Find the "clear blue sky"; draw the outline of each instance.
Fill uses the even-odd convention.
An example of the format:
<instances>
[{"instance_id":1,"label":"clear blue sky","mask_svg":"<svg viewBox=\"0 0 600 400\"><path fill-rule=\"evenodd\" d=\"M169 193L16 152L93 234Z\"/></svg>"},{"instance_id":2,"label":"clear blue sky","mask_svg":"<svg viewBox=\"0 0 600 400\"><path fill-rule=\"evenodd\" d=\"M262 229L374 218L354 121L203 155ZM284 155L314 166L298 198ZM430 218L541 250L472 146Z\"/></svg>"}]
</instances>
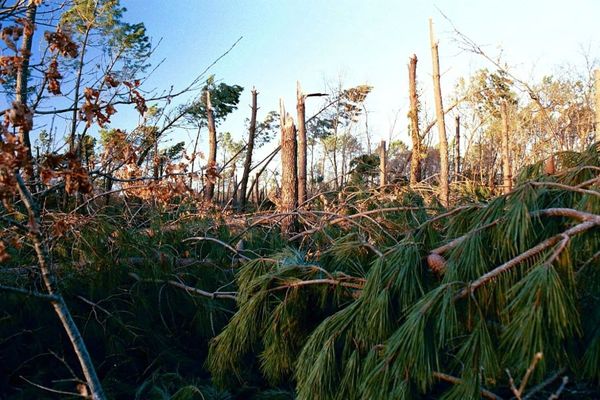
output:
<instances>
[{"instance_id":1,"label":"clear blue sky","mask_svg":"<svg viewBox=\"0 0 600 400\"><path fill-rule=\"evenodd\" d=\"M407 68L408 57L415 52L419 59L418 78L424 90L426 104L433 103L427 97L431 79L431 67L427 19L433 16L440 45L442 77L445 95L449 95L458 77L465 76L482 66L489 66L480 58L458 48L450 25L441 15L438 8L448 16L457 28L485 47L493 55L500 54L525 79L555 72L557 67L566 63L583 64L583 48L587 48L594 59L600 57L600 1L591 0L501 1L427 1L279 0L228 1L224 0L127 0L122 3L128 8L127 19L133 22L143 21L155 42L163 38L153 61L166 60L148 81L146 88L181 88L243 35L243 41L211 70L217 78L246 87L239 108L219 130L230 130L237 137L243 133L243 121L249 114L249 90L255 85L259 93L259 118L276 107L281 96L289 109L294 109L296 80L300 81L306 92L325 90L325 81L334 81L341 77L346 86L367 83L375 87L367 103L371 131L376 139L389 137L396 114L399 118L392 133L394 138L406 140ZM115 123L132 124L125 113L112 119ZM320 100L310 100L315 108ZM134 126L120 126L128 130Z\"/></svg>"}]
</instances>

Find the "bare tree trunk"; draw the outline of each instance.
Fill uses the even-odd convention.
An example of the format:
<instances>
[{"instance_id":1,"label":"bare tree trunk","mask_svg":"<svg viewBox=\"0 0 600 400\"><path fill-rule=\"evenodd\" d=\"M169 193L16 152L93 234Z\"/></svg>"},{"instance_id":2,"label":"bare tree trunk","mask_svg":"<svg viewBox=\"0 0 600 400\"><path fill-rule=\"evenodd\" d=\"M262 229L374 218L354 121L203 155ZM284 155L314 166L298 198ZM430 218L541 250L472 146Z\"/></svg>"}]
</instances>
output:
<instances>
[{"instance_id":1,"label":"bare tree trunk","mask_svg":"<svg viewBox=\"0 0 600 400\"><path fill-rule=\"evenodd\" d=\"M16 92L15 101L27 107L27 96L28 88L29 68L32 44L36 20L37 6L34 2L29 2L25 16L25 21L31 25L31 31L24 29L20 52L23 59L17 69L16 84ZM29 127L21 126L19 129L19 140L26 148L28 160L32 160L32 153L30 137L30 131ZM33 163L25 163L29 166L25 172L26 179L32 178L33 172Z\"/></svg>"},{"instance_id":2,"label":"bare tree trunk","mask_svg":"<svg viewBox=\"0 0 600 400\"><path fill-rule=\"evenodd\" d=\"M502 154L502 165L503 187L503 193L509 193L512 189L512 178L510 158L509 139L509 126L507 104L505 100L501 104L502 132L501 144L502 148L501 150Z\"/></svg>"},{"instance_id":3,"label":"bare tree trunk","mask_svg":"<svg viewBox=\"0 0 600 400\"><path fill-rule=\"evenodd\" d=\"M335 133L334 141L334 145L332 157L332 165L334 174L335 184L335 190L339 191L340 189L340 184L338 171L337 160L337 141L338 143L337 133Z\"/></svg>"},{"instance_id":4,"label":"bare tree trunk","mask_svg":"<svg viewBox=\"0 0 600 400\"><path fill-rule=\"evenodd\" d=\"M153 135L154 145L154 154L153 167L153 171L154 179L158 181L159 173L160 157L158 149L158 138L157 131L155 130ZM192 168L193 170L193 165Z\"/></svg>"},{"instance_id":5,"label":"bare tree trunk","mask_svg":"<svg viewBox=\"0 0 600 400\"><path fill-rule=\"evenodd\" d=\"M194 145L192 156L191 170L189 184L190 188L193 188L193 181L195 168L197 153L197 148L199 140L200 132L201 132L201 128L199 125ZM158 139L157 135L154 136L156 136L155 140L157 141Z\"/></svg>"},{"instance_id":6,"label":"bare tree trunk","mask_svg":"<svg viewBox=\"0 0 600 400\"><path fill-rule=\"evenodd\" d=\"M90 397L95 400L102 400L106 398L86 346L79 330L73 319L71 314L58 288L56 281L56 277L50 267L48 260L48 253L40 228L41 224L39 218L40 212L38 207L26 186L20 175L17 174L17 179L19 195L29 215L30 238L31 238L43 283L53 308L70 340L72 346L76 354L90 392Z\"/></svg>"},{"instance_id":7,"label":"bare tree trunk","mask_svg":"<svg viewBox=\"0 0 600 400\"><path fill-rule=\"evenodd\" d=\"M254 197L255 195L254 201L257 206L259 205L260 201L260 189L259 185L260 183L259 181L260 175L258 172L255 177L253 185L255 189L254 192Z\"/></svg>"},{"instance_id":8,"label":"bare tree trunk","mask_svg":"<svg viewBox=\"0 0 600 400\"><path fill-rule=\"evenodd\" d=\"M410 176L410 186L413 187L421 180L421 168L422 146L422 141L419 128L418 105L418 98L416 84L416 78L417 56L413 55L409 60L409 89L410 109L409 114L410 126L410 130L412 145Z\"/></svg>"},{"instance_id":9,"label":"bare tree trunk","mask_svg":"<svg viewBox=\"0 0 600 400\"><path fill-rule=\"evenodd\" d=\"M281 126L281 149L282 171L282 186L279 212L288 213L296 210L298 197L297 192L298 185L297 166L297 146L296 129L292 117L285 113L282 99L280 104ZM295 218L291 215L285 217L282 221L282 233L289 234L294 228Z\"/></svg>"},{"instance_id":10,"label":"bare tree trunk","mask_svg":"<svg viewBox=\"0 0 600 400\"><path fill-rule=\"evenodd\" d=\"M600 69L596 69L594 73L595 89L595 141L600 143Z\"/></svg>"},{"instance_id":11,"label":"bare tree trunk","mask_svg":"<svg viewBox=\"0 0 600 400\"><path fill-rule=\"evenodd\" d=\"M206 175L206 182L204 190L204 199L209 202L213 200L215 184L217 177L216 160L217 162L217 140L216 129L213 111L210 98L210 93L207 89L206 94L206 105L209 146L209 151Z\"/></svg>"},{"instance_id":12,"label":"bare tree trunk","mask_svg":"<svg viewBox=\"0 0 600 400\"><path fill-rule=\"evenodd\" d=\"M92 27L92 23L88 23L84 36L84 40L81 49L79 63L74 92L73 109L71 128L69 143L69 152L76 152L75 141L78 117L78 107L80 92L81 82L83 73L84 59L85 55L90 32ZM95 8L94 13L95 15Z\"/></svg>"},{"instance_id":13,"label":"bare tree trunk","mask_svg":"<svg viewBox=\"0 0 600 400\"><path fill-rule=\"evenodd\" d=\"M305 100L306 98L298 81L297 84L297 116L298 130L297 129L298 136L298 204L303 204L307 199L307 141L305 123Z\"/></svg>"},{"instance_id":14,"label":"bare tree trunk","mask_svg":"<svg viewBox=\"0 0 600 400\"><path fill-rule=\"evenodd\" d=\"M380 163L379 172L380 180L379 178L380 188L384 189L385 185L386 187L387 181L386 177L387 163L386 141L382 140L379 147L379 155Z\"/></svg>"},{"instance_id":15,"label":"bare tree trunk","mask_svg":"<svg viewBox=\"0 0 600 400\"><path fill-rule=\"evenodd\" d=\"M439 63L438 44L435 39L432 18L429 21L431 52L432 50L433 73L434 94L435 102L437 123L439 135L440 169L440 199L442 204L447 208L449 204L449 181L448 183L449 173L448 146L444 117L440 80L440 70Z\"/></svg>"},{"instance_id":16,"label":"bare tree trunk","mask_svg":"<svg viewBox=\"0 0 600 400\"><path fill-rule=\"evenodd\" d=\"M371 138L368 121L368 112L364 103L363 102L362 106L365 117L365 129L367 144L367 150L368 154L372 154L371 143Z\"/></svg>"},{"instance_id":17,"label":"bare tree trunk","mask_svg":"<svg viewBox=\"0 0 600 400\"><path fill-rule=\"evenodd\" d=\"M242 175L239 193L239 209L242 210L245 208L247 199L247 186L251 167L256 130L257 106L257 92L255 88L253 88L251 93L252 97L251 112L251 116L249 128L248 140L246 150L246 155L244 163L243 175Z\"/></svg>"},{"instance_id":18,"label":"bare tree trunk","mask_svg":"<svg viewBox=\"0 0 600 400\"><path fill-rule=\"evenodd\" d=\"M460 169L460 162L461 164L460 155L460 116L455 116L455 146L454 169L455 181L459 181Z\"/></svg>"}]
</instances>

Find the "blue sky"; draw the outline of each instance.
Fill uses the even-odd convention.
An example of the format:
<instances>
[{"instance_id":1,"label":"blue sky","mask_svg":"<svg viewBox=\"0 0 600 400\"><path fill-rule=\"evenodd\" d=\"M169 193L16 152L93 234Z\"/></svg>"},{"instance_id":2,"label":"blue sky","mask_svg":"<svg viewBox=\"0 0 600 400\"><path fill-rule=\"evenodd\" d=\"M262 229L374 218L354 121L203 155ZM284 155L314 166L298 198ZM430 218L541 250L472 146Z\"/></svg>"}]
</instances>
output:
<instances>
[{"instance_id":1,"label":"blue sky","mask_svg":"<svg viewBox=\"0 0 600 400\"><path fill-rule=\"evenodd\" d=\"M296 80L300 81L306 92L325 90L325 83L341 79L347 87L365 83L375 87L367 102L370 128L375 139L390 138L406 140L407 68L408 57L415 52L419 59L418 78L424 91L426 105L433 103L428 97L431 78L431 67L427 19L433 16L439 41L444 95L449 95L457 79L488 65L479 57L458 48L451 26L441 15L439 9L449 17L457 28L482 45L492 55L500 54L521 78L527 79L555 72L561 64L583 64L583 49L589 49L591 57L600 57L598 26L600 2L591 0L552 1L469 1L378 1L256 0L248 1L206 0L128 0L122 2L128 9L127 19L133 22L143 21L155 43L162 38L153 61L166 60L148 81L146 88L181 88L243 35L242 41L211 70L217 78L246 87L239 109L218 130L229 130L237 137L244 134L243 121L249 114L250 89L255 86L259 92L259 118L277 107L279 97L284 99L289 110L294 109ZM130 130L135 123L126 112L113 118L114 124ZM309 99L308 115L320 101ZM185 139L186 135L180 132L175 137Z\"/></svg>"}]
</instances>

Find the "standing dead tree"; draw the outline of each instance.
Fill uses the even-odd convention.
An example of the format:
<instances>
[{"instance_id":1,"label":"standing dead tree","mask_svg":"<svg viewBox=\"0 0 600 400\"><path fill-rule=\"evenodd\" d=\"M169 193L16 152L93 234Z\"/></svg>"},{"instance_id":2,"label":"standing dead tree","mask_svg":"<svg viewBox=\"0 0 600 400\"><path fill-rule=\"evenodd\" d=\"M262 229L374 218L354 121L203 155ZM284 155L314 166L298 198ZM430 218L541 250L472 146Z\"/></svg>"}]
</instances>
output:
<instances>
[{"instance_id":1,"label":"standing dead tree","mask_svg":"<svg viewBox=\"0 0 600 400\"><path fill-rule=\"evenodd\" d=\"M416 85L416 78L417 56L413 55L409 60L409 64L408 68L409 72L409 88L410 110L408 115L410 122L410 131L412 146L410 173L410 185L415 186L421 179L421 167L422 145L422 140L419 129L418 102L418 97Z\"/></svg>"},{"instance_id":2,"label":"standing dead tree","mask_svg":"<svg viewBox=\"0 0 600 400\"><path fill-rule=\"evenodd\" d=\"M305 101L306 97L303 92L299 82L297 82L297 120L298 125L297 130L298 146L298 150L297 154L298 158L298 204L303 204L307 198L307 143L305 123L306 123L305 110Z\"/></svg>"},{"instance_id":3,"label":"standing dead tree","mask_svg":"<svg viewBox=\"0 0 600 400\"><path fill-rule=\"evenodd\" d=\"M209 151L207 167L205 174L206 180L204 194L204 199L209 202L213 200L216 177L217 142L217 139L215 121L210 96L210 91L207 90L205 95L207 119L209 138Z\"/></svg>"},{"instance_id":4,"label":"standing dead tree","mask_svg":"<svg viewBox=\"0 0 600 400\"><path fill-rule=\"evenodd\" d=\"M458 181L460 173L461 162L460 155L460 116L455 116L455 132L454 155L454 173L455 181Z\"/></svg>"},{"instance_id":5,"label":"standing dead tree","mask_svg":"<svg viewBox=\"0 0 600 400\"><path fill-rule=\"evenodd\" d=\"M509 193L512 189L512 178L510 157L509 134L509 128L508 111L507 102L503 101L500 108L501 112L502 127L501 138L502 151L501 149L502 156L502 164L503 186L503 193Z\"/></svg>"},{"instance_id":6,"label":"standing dead tree","mask_svg":"<svg viewBox=\"0 0 600 400\"><path fill-rule=\"evenodd\" d=\"M387 182L386 171L387 173L387 162L386 141L382 140L379 147L379 155L380 165L379 170L380 180L379 178L380 184L380 188L382 189L386 186Z\"/></svg>"},{"instance_id":7,"label":"standing dead tree","mask_svg":"<svg viewBox=\"0 0 600 400\"><path fill-rule=\"evenodd\" d=\"M257 104L257 95L258 93L254 87L251 92L252 97L251 112L251 116L249 128L248 139L246 150L246 155L244 165L243 173L240 184L239 199L239 207L243 210L246 204L247 198L247 187L251 166L256 132Z\"/></svg>"},{"instance_id":8,"label":"standing dead tree","mask_svg":"<svg viewBox=\"0 0 600 400\"><path fill-rule=\"evenodd\" d=\"M430 38L430 42L432 55L433 73L434 96L436 111L436 116L439 135L440 169L439 186L440 184L440 199L442 204L447 208L449 204L449 184L448 179L449 173L448 146L445 123L440 81L440 70L439 61L438 44L435 38L432 19L429 20Z\"/></svg>"},{"instance_id":9,"label":"standing dead tree","mask_svg":"<svg viewBox=\"0 0 600 400\"><path fill-rule=\"evenodd\" d=\"M596 69L594 73L595 91L595 141L600 143L600 69Z\"/></svg>"},{"instance_id":10,"label":"standing dead tree","mask_svg":"<svg viewBox=\"0 0 600 400\"><path fill-rule=\"evenodd\" d=\"M292 117L286 113L283 100L280 100L280 113L281 141L282 179L280 205L280 212L285 213L291 213L297 208L298 200L297 147L296 129ZM282 219L282 233L287 234L293 229L295 221L294 216L290 214Z\"/></svg>"}]
</instances>

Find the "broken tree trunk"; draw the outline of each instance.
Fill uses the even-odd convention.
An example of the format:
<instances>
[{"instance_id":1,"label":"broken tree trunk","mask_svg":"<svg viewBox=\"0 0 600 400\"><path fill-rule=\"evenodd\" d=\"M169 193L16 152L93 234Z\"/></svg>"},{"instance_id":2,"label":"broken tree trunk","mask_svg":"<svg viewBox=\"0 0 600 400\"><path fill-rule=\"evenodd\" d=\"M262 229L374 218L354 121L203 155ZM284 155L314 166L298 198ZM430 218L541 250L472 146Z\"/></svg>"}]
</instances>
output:
<instances>
[{"instance_id":1,"label":"broken tree trunk","mask_svg":"<svg viewBox=\"0 0 600 400\"><path fill-rule=\"evenodd\" d=\"M416 78L417 56L413 55L409 60L409 88L410 110L409 112L410 128L412 147L410 173L410 183L411 187L415 186L421 179L421 168L422 142L419 129L418 108L418 98L416 84Z\"/></svg>"},{"instance_id":2,"label":"broken tree trunk","mask_svg":"<svg viewBox=\"0 0 600 400\"><path fill-rule=\"evenodd\" d=\"M600 69L596 69L594 74L595 88L595 141L600 143Z\"/></svg>"},{"instance_id":3,"label":"broken tree trunk","mask_svg":"<svg viewBox=\"0 0 600 400\"><path fill-rule=\"evenodd\" d=\"M502 162L503 190L503 193L509 193L512 189L512 179L510 157L509 132L508 110L506 101L502 101L501 106L502 132L501 144Z\"/></svg>"},{"instance_id":4,"label":"broken tree trunk","mask_svg":"<svg viewBox=\"0 0 600 400\"><path fill-rule=\"evenodd\" d=\"M440 72L439 61L438 44L435 38L432 19L429 20L430 36L430 41L432 54L433 74L434 97L435 101L437 123L439 136L440 170L439 182L440 188L440 201L447 208L449 204L449 181L448 183L449 173L448 146L444 117L440 80Z\"/></svg>"},{"instance_id":5,"label":"broken tree trunk","mask_svg":"<svg viewBox=\"0 0 600 400\"><path fill-rule=\"evenodd\" d=\"M296 209L297 205L298 195L297 190L298 186L297 165L297 146L296 129L292 117L286 114L282 99L280 102L280 114L281 138L282 182L280 204L280 213L291 213ZM295 221L294 216L290 214L284 217L281 224L282 232L287 235L294 229Z\"/></svg>"},{"instance_id":6,"label":"broken tree trunk","mask_svg":"<svg viewBox=\"0 0 600 400\"><path fill-rule=\"evenodd\" d=\"M209 137L209 151L207 167L205 172L205 176L204 199L209 202L213 200L215 184L217 177L216 161L217 159L217 142L215 120L210 98L210 93L207 89L205 97L207 117L207 121Z\"/></svg>"},{"instance_id":7,"label":"broken tree trunk","mask_svg":"<svg viewBox=\"0 0 600 400\"><path fill-rule=\"evenodd\" d=\"M384 189L385 185L386 187L387 181L386 177L387 163L386 141L382 140L379 147L379 153L380 165L379 169L380 181L380 188Z\"/></svg>"},{"instance_id":8,"label":"broken tree trunk","mask_svg":"<svg viewBox=\"0 0 600 400\"><path fill-rule=\"evenodd\" d=\"M249 130L243 173L241 180L239 194L239 208L243 210L245 208L247 199L247 186L251 167L253 152L256 130L256 120L258 107L257 106L257 92L255 88L253 88L251 93L252 95L251 116Z\"/></svg>"},{"instance_id":9,"label":"broken tree trunk","mask_svg":"<svg viewBox=\"0 0 600 400\"><path fill-rule=\"evenodd\" d=\"M454 154L455 152L454 161L454 171L455 181L459 181L460 169L460 116L455 116L455 139Z\"/></svg>"},{"instance_id":10,"label":"broken tree trunk","mask_svg":"<svg viewBox=\"0 0 600 400\"><path fill-rule=\"evenodd\" d=\"M305 123L305 100L306 98L298 81L297 84L297 119L298 149L297 153L298 161L298 204L300 205L307 201L307 143Z\"/></svg>"}]
</instances>

